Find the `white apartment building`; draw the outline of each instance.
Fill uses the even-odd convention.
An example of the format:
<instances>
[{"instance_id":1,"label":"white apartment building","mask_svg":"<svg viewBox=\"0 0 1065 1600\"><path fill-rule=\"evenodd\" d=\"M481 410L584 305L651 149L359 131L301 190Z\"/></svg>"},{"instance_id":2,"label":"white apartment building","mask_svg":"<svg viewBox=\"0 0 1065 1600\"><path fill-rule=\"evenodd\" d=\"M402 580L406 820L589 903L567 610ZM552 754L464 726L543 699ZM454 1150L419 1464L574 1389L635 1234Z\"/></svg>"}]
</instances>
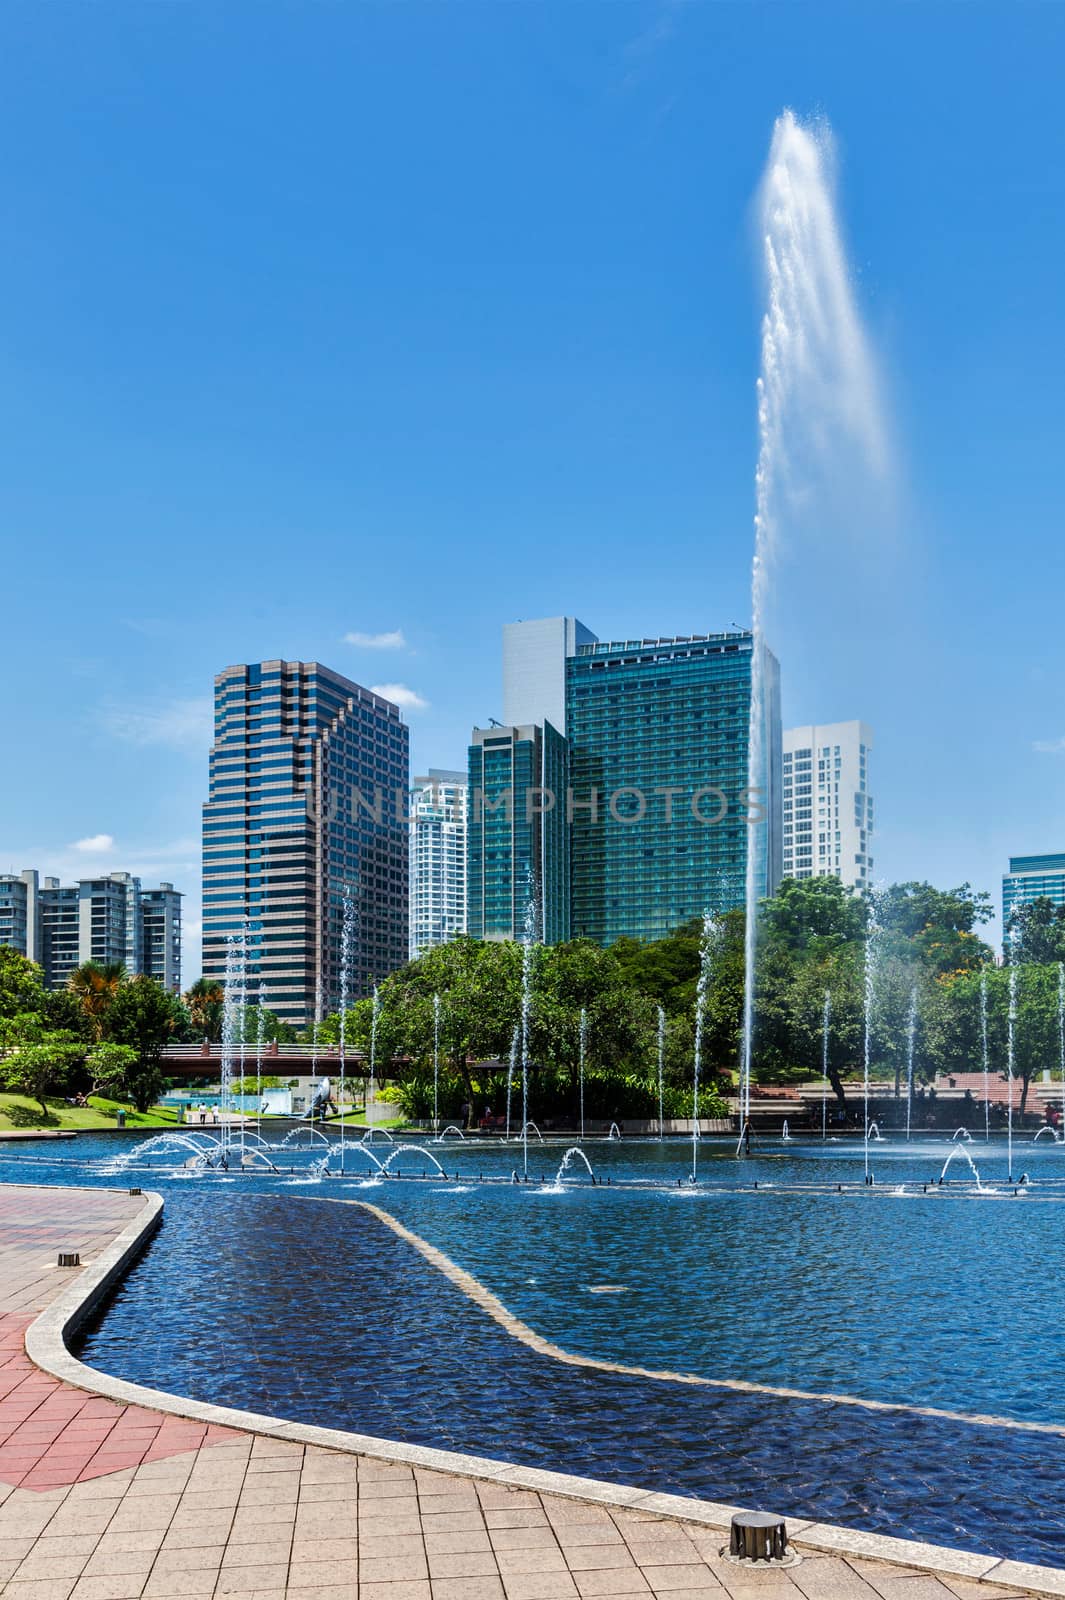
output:
<instances>
[{"instance_id":1,"label":"white apartment building","mask_svg":"<svg viewBox=\"0 0 1065 1600\"><path fill-rule=\"evenodd\" d=\"M431 768L427 775L414 780L410 810L410 882L409 953L412 960L431 947L450 941L456 934L466 932L466 849L467 777L465 773Z\"/></svg>"},{"instance_id":2,"label":"white apartment building","mask_svg":"<svg viewBox=\"0 0 1065 1600\"><path fill-rule=\"evenodd\" d=\"M805 725L783 731L783 872L785 877L835 876L850 887L864 887L873 881L874 810L868 770L872 731L858 720L824 725Z\"/></svg>"},{"instance_id":3,"label":"white apartment building","mask_svg":"<svg viewBox=\"0 0 1065 1600\"><path fill-rule=\"evenodd\" d=\"M152 890L142 890L140 879L125 872L115 872L63 886L57 877L46 876L41 883L37 869L28 869L18 874L0 874L0 943L42 965L46 987L61 989L74 969L87 961L123 964L130 975L144 973L179 993L181 974L181 893L167 882Z\"/></svg>"}]
</instances>

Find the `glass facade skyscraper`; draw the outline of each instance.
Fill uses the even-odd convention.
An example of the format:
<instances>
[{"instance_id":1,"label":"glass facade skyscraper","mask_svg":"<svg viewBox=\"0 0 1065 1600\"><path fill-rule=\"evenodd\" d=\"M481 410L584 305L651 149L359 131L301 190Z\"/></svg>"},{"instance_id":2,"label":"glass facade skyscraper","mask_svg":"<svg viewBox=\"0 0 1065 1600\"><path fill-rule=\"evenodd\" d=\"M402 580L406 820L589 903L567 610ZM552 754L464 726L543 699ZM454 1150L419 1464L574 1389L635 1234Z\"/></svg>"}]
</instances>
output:
<instances>
[{"instance_id":1,"label":"glass facade skyscraper","mask_svg":"<svg viewBox=\"0 0 1065 1600\"><path fill-rule=\"evenodd\" d=\"M534 906L538 937L551 944L569 937L569 830L566 823L565 798L568 778L566 742L550 723L475 729L468 754L467 875L467 931L475 937L485 939L521 939L530 902Z\"/></svg>"},{"instance_id":2,"label":"glass facade skyscraper","mask_svg":"<svg viewBox=\"0 0 1065 1600\"><path fill-rule=\"evenodd\" d=\"M354 1000L406 961L408 940L408 840L409 734L396 705L318 664L277 660L229 667L215 679L215 738L210 757L210 797L203 810L203 975L222 981L229 937L247 935L249 985L282 1020L301 1027L337 1008L340 996L341 940L344 899L350 896L355 910L350 995Z\"/></svg>"},{"instance_id":3,"label":"glass facade skyscraper","mask_svg":"<svg viewBox=\"0 0 1065 1600\"><path fill-rule=\"evenodd\" d=\"M762 749L768 754L757 797L747 798L753 640L749 632L580 644L566 662L567 722L572 800L572 935L607 944L622 936L654 940L696 917L744 904L749 829L755 826L761 893L767 893L781 877L779 669L770 652L765 657Z\"/></svg>"},{"instance_id":4,"label":"glass facade skyscraper","mask_svg":"<svg viewBox=\"0 0 1065 1600\"><path fill-rule=\"evenodd\" d=\"M1039 898L1048 898L1056 905L1065 904L1065 853L1038 856L1010 857L1009 871L1002 879L1002 919L1004 932L1008 930L1013 911Z\"/></svg>"},{"instance_id":5,"label":"glass facade skyscraper","mask_svg":"<svg viewBox=\"0 0 1065 1600\"><path fill-rule=\"evenodd\" d=\"M782 766L779 667L766 649L757 720L762 769L748 791L754 637L747 631L603 642L576 619L563 617L510 624L504 629L504 709L522 706L532 721L477 731L470 749L469 932L481 937L517 937L529 882L543 886L543 929L547 942L582 936L607 945L624 936L651 941L704 914L745 904L748 843L753 840L759 896L775 890L782 868L781 808ZM525 795L542 786L550 795L527 809ZM560 693L564 695L565 736L555 728ZM514 795L513 815L499 803L504 794ZM483 792L482 817L475 819L477 788Z\"/></svg>"}]
</instances>

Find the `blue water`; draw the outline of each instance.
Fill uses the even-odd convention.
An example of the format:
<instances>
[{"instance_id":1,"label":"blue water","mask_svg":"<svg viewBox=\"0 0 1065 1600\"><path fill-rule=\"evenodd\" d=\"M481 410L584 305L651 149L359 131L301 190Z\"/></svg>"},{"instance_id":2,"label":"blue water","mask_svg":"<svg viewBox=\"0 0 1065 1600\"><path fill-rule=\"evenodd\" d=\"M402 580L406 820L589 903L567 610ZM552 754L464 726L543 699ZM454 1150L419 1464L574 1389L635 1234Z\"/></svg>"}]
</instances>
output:
<instances>
[{"instance_id":1,"label":"blue water","mask_svg":"<svg viewBox=\"0 0 1065 1600\"><path fill-rule=\"evenodd\" d=\"M454 1178L447 1186L408 1179L363 1188L361 1157L346 1177L312 1185L297 1173L172 1175L146 1163L108 1175L108 1157L133 1142L81 1137L76 1144L0 1153L0 1176L10 1181L139 1183L165 1192L166 1225L84 1340L83 1359L127 1378L254 1410L969 1548L1065 1566L1065 1522L1057 1506L1065 1471L1065 1439L972 1424L686 1386L566 1368L520 1346L369 1214L322 1200L366 1198L390 1211L493 1289L516 1315L569 1351L633 1364L1065 1425L1065 1397L1059 1392L1061 1236L1065 1221L1065 1148L1019 1144L1013 1165L1032 1179L1017 1195L1005 1181L1005 1146L970 1146L990 1195L960 1181L925 1193L950 1151L942 1140L874 1146L874 1190L861 1188L861 1152L852 1144L775 1144L738 1163L726 1141L703 1142L698 1189L684 1185L691 1149L679 1143L588 1143L602 1187L576 1177L560 1194L547 1191L564 1146L530 1147L531 1185L494 1183L513 1169L516 1151L455 1141L433 1148ZM428 1164L410 1153L397 1164L414 1175ZM300 1169L317 1150L291 1157Z\"/></svg>"}]
</instances>

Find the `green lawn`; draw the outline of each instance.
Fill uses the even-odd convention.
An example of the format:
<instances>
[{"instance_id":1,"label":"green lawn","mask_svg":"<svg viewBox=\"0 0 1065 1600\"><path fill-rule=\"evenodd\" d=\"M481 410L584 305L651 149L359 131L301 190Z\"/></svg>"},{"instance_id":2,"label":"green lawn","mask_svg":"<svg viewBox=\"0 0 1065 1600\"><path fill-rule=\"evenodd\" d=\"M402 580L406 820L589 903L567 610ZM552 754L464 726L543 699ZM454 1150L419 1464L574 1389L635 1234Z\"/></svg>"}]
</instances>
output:
<instances>
[{"instance_id":1,"label":"green lawn","mask_svg":"<svg viewBox=\"0 0 1065 1600\"><path fill-rule=\"evenodd\" d=\"M12 1129L63 1129L87 1131L114 1128L116 1124L116 1111L126 1109L126 1126L131 1127L173 1127L177 1122L177 1114L172 1110L160 1108L141 1114L102 1097L92 1096L86 1108L70 1106L62 1097L45 1097L49 1115L43 1118L40 1105L30 1097L12 1093L0 1093L0 1132Z\"/></svg>"}]
</instances>

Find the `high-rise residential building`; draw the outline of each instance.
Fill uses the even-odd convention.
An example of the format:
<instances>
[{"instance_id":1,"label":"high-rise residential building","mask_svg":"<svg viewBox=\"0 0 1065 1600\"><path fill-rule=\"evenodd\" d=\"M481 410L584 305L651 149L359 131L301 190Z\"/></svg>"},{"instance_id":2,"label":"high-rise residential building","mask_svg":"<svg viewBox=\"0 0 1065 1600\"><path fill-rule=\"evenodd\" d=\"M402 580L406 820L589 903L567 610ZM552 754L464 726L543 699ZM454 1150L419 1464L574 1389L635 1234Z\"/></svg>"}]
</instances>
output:
<instances>
[{"instance_id":1,"label":"high-rise residential building","mask_svg":"<svg viewBox=\"0 0 1065 1600\"><path fill-rule=\"evenodd\" d=\"M752 827L759 894L772 892L782 871L779 668L766 649L758 721L763 760L757 783L748 783L754 637L746 631L603 642L573 617L509 624L504 631L504 714L523 709L528 723L476 731L470 753L469 931L504 937L521 927L514 885L537 873L537 842L530 829L559 841L539 865L539 881L557 883L554 919L545 903L545 937L588 937L606 945L623 936L653 940L705 913L743 904ZM472 819L477 784L488 794L513 786L516 801L511 833L491 813L477 830ZM545 768L542 749L537 767L536 739L549 730L558 743L553 769L564 776L551 785L528 774ZM525 816L524 796L528 784L549 789L551 806L543 819ZM565 736L555 720L562 694ZM490 755L500 762L497 779L489 771Z\"/></svg>"},{"instance_id":2,"label":"high-rise residential building","mask_svg":"<svg viewBox=\"0 0 1065 1600\"><path fill-rule=\"evenodd\" d=\"M60 989L76 967L90 961L102 964L122 964L130 975L147 973L176 990L180 984L181 894L165 883L156 890L143 891L138 878L125 872L114 872L63 886L57 877L45 877L41 884L36 871L29 871L0 877L0 944L8 944L42 966L46 986ZM150 952L146 926L154 905L166 905L168 922L167 961L157 965Z\"/></svg>"},{"instance_id":3,"label":"high-rise residential building","mask_svg":"<svg viewBox=\"0 0 1065 1600\"><path fill-rule=\"evenodd\" d=\"M414 778L410 809L410 959L416 959L423 951L444 943L466 931L466 869L467 773L431 768L426 776Z\"/></svg>"},{"instance_id":4,"label":"high-rise residential building","mask_svg":"<svg viewBox=\"0 0 1065 1600\"><path fill-rule=\"evenodd\" d=\"M566 742L549 721L542 724L474 729L469 750L469 785L467 831L467 924L469 933L481 939L518 939L523 936L531 913L537 937L554 944L569 937L569 829L566 821L565 798L568 780Z\"/></svg>"},{"instance_id":5,"label":"high-rise residential building","mask_svg":"<svg viewBox=\"0 0 1065 1600\"><path fill-rule=\"evenodd\" d=\"M181 981L182 895L168 882L162 882L158 888L143 891L141 895L142 937L142 951L141 970L174 993L180 993Z\"/></svg>"},{"instance_id":6,"label":"high-rise residential building","mask_svg":"<svg viewBox=\"0 0 1065 1600\"><path fill-rule=\"evenodd\" d=\"M873 881L874 803L869 787L869 758L872 748L872 731L860 720L821 725L805 725L783 731L783 876L801 879L817 876L834 876L850 887L865 887Z\"/></svg>"},{"instance_id":7,"label":"high-rise residential building","mask_svg":"<svg viewBox=\"0 0 1065 1600\"><path fill-rule=\"evenodd\" d=\"M140 880L124 872L115 872L91 879L80 880L78 885L79 963L88 960L104 964L122 964L131 975L142 971L143 933Z\"/></svg>"},{"instance_id":8,"label":"high-rise residential building","mask_svg":"<svg viewBox=\"0 0 1065 1600\"><path fill-rule=\"evenodd\" d=\"M1002 879L1002 917L1003 929L1008 931L1011 917L1014 911L1040 898L1047 898L1055 905L1065 904L1065 854L1009 857L1009 869Z\"/></svg>"},{"instance_id":9,"label":"high-rise residential building","mask_svg":"<svg viewBox=\"0 0 1065 1600\"><path fill-rule=\"evenodd\" d=\"M45 876L40 893L41 947L40 963L43 968L45 985L50 988L62 988L70 974L81 962L80 885L63 886L57 877ZM92 959L88 953L83 959Z\"/></svg>"},{"instance_id":10,"label":"high-rise residential building","mask_svg":"<svg viewBox=\"0 0 1065 1600\"><path fill-rule=\"evenodd\" d=\"M0 874L0 945L9 947L30 960L37 962L41 961L41 929L38 872L30 870L17 874Z\"/></svg>"},{"instance_id":11,"label":"high-rise residential building","mask_svg":"<svg viewBox=\"0 0 1065 1600\"><path fill-rule=\"evenodd\" d=\"M345 901L351 906L348 994L354 1000L406 961L408 946L408 851L409 733L395 704L315 662L274 660L228 667L215 679L215 736L210 755L210 797L203 810L203 969L206 977L224 980L229 939L246 939L248 984L282 1020L300 1027L337 1008L340 998Z\"/></svg>"}]
</instances>

